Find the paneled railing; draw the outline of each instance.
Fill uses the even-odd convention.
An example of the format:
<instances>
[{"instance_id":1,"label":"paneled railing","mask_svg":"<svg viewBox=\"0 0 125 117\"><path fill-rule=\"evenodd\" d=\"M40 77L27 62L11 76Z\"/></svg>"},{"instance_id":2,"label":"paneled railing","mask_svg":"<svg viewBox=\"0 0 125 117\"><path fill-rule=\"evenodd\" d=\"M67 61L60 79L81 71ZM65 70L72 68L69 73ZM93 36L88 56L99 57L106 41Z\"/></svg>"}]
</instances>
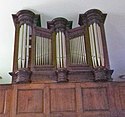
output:
<instances>
[{"instance_id":1,"label":"paneled railing","mask_svg":"<svg viewBox=\"0 0 125 117\"><path fill-rule=\"evenodd\" d=\"M86 82L84 83L63 83L59 84L55 83L49 84L25 84L5 85L0 85L0 117L125 117L125 82L110 82L100 83Z\"/></svg>"}]
</instances>

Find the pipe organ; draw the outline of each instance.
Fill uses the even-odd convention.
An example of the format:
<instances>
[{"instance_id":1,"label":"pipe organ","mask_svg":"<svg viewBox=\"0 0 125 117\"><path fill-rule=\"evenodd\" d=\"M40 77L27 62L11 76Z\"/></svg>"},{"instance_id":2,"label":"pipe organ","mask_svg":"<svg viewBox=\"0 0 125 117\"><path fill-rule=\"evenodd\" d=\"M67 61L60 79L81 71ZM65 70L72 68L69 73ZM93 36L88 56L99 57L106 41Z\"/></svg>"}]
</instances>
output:
<instances>
[{"instance_id":1,"label":"pipe organ","mask_svg":"<svg viewBox=\"0 0 125 117\"><path fill-rule=\"evenodd\" d=\"M15 28L15 44L14 48L13 71L9 74L13 76L12 77L12 84L6 85L0 85L0 117L117 117L125 117L125 82L113 82L111 76L113 72L110 68L109 64L107 48L105 35L104 24L107 15L103 13L99 10L95 9L91 9L84 13L79 15L79 26L72 29L72 24L73 22L61 17L55 18L51 21L47 21L47 28L41 27L40 15L36 14L31 11L27 10L22 10L12 15L14 20Z\"/></svg>"},{"instance_id":2,"label":"pipe organ","mask_svg":"<svg viewBox=\"0 0 125 117\"><path fill-rule=\"evenodd\" d=\"M20 78L23 79L21 74L27 74L28 79L33 82L39 82L37 81L48 82L67 82L67 81L76 83L77 79L73 78L74 76L78 78L78 80L82 81L99 80L107 80L105 81L111 80L111 75L113 71L111 69L110 71L108 56L106 41L105 36L104 25L106 14L103 14L100 10L92 9L82 14L79 15L79 27L72 28L72 21L68 21L66 18L59 17L47 22L47 28L41 27L40 15L36 14L31 11L27 10L22 10L17 13L13 15L13 18L15 26L15 41L14 58L13 71L11 74L13 77L13 82L20 82ZM101 79L102 74L106 77ZM28 72L30 74L28 77Z\"/></svg>"}]
</instances>

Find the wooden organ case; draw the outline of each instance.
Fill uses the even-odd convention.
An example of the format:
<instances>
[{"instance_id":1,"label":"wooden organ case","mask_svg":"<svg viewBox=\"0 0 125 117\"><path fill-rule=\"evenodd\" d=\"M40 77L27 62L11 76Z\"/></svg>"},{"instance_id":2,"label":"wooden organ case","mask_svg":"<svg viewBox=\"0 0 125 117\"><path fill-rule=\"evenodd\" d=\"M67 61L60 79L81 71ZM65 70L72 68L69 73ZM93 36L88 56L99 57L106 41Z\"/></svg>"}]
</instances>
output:
<instances>
[{"instance_id":1,"label":"wooden organ case","mask_svg":"<svg viewBox=\"0 0 125 117\"><path fill-rule=\"evenodd\" d=\"M107 14L102 13L100 10L95 9L91 9L85 13L79 15L79 27L72 28L72 21L68 21L66 18L59 17L47 22L47 28L42 28L41 26L40 15L35 14L31 11L27 10L22 10L17 13L12 15L14 20L15 28L15 38L14 53L13 70L10 74L12 75L12 84L0 86L0 117L125 117L125 82L113 82L111 76L114 71L110 69L107 49L104 26L105 19Z\"/></svg>"},{"instance_id":2,"label":"wooden organ case","mask_svg":"<svg viewBox=\"0 0 125 117\"><path fill-rule=\"evenodd\" d=\"M13 16L14 21L16 30L15 43L14 60L13 73L13 83L30 82L34 83L37 82L42 83L46 82L50 83L55 82L70 82L95 81L110 81L111 79L112 70L110 70L109 65L107 50L105 35L104 28L104 22L107 15L98 10L94 9L88 11L84 14L79 14L79 27L72 28L72 21L68 21L67 19L60 17L47 22L47 29L40 27L40 16L33 13L33 12L26 10L22 10Z\"/></svg>"}]
</instances>

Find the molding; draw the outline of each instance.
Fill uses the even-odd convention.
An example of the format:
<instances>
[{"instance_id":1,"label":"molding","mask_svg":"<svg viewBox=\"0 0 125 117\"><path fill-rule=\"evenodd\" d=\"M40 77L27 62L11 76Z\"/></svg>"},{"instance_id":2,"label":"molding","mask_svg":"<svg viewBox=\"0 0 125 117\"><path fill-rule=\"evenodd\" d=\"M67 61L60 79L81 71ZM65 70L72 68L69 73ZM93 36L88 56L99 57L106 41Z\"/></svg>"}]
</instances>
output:
<instances>
[{"instance_id":1,"label":"molding","mask_svg":"<svg viewBox=\"0 0 125 117\"><path fill-rule=\"evenodd\" d=\"M104 24L107 14L102 13L100 10L96 9L92 9L90 10L89 10L83 14L80 14L79 17L79 22L78 23L80 26L94 23L95 22L97 22L99 25L99 23L103 23Z\"/></svg>"},{"instance_id":2,"label":"molding","mask_svg":"<svg viewBox=\"0 0 125 117\"><path fill-rule=\"evenodd\" d=\"M112 80L111 76L114 70L111 70L104 67L98 67L94 69L94 73L95 79L93 80L98 81L112 81Z\"/></svg>"},{"instance_id":3,"label":"molding","mask_svg":"<svg viewBox=\"0 0 125 117\"><path fill-rule=\"evenodd\" d=\"M68 21L67 19L60 17L53 19L52 21L48 21L47 24L48 29L52 29L56 31L56 32L60 31L64 31L68 29L71 29L72 27L72 21Z\"/></svg>"}]
</instances>

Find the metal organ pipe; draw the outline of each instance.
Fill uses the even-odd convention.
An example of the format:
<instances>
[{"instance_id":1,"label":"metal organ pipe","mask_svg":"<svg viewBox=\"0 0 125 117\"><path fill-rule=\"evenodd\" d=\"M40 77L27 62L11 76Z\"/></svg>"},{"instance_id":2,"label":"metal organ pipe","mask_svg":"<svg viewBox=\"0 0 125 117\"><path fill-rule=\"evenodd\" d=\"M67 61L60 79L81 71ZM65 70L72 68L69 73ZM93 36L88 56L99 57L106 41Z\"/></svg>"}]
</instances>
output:
<instances>
[{"instance_id":1,"label":"metal organ pipe","mask_svg":"<svg viewBox=\"0 0 125 117\"><path fill-rule=\"evenodd\" d=\"M21 68L27 68L29 63L29 54L30 42L29 44L30 38L30 29L31 27L30 26L26 24L22 24L20 27L19 34L19 40L18 55L18 66L19 70Z\"/></svg>"},{"instance_id":2,"label":"metal organ pipe","mask_svg":"<svg viewBox=\"0 0 125 117\"><path fill-rule=\"evenodd\" d=\"M57 64L57 68L60 68L60 57L59 44L59 38L58 40L59 36L58 37L59 33L57 33L56 36L56 58Z\"/></svg>"},{"instance_id":3,"label":"metal organ pipe","mask_svg":"<svg viewBox=\"0 0 125 117\"><path fill-rule=\"evenodd\" d=\"M63 56L62 50L63 52L62 45L62 41L61 32L59 30L59 38L58 36L59 42L59 48L60 60L60 66L62 69L63 65L63 59L62 54Z\"/></svg>"},{"instance_id":4,"label":"metal organ pipe","mask_svg":"<svg viewBox=\"0 0 125 117\"><path fill-rule=\"evenodd\" d=\"M27 34L26 47L26 54L27 52L26 59L26 67L28 67L29 59L29 44L30 36L29 38L30 32L29 33L30 29L30 28L27 24Z\"/></svg>"},{"instance_id":5,"label":"metal organ pipe","mask_svg":"<svg viewBox=\"0 0 125 117\"><path fill-rule=\"evenodd\" d=\"M48 63L50 66L51 62L51 41L52 40L48 39L48 47L49 45L48 52Z\"/></svg>"},{"instance_id":6,"label":"metal organ pipe","mask_svg":"<svg viewBox=\"0 0 125 117\"><path fill-rule=\"evenodd\" d=\"M25 54L26 44L26 24L24 24L24 28L23 32L24 30L23 34L22 47L22 68L26 68L25 63L26 59L25 61L26 52Z\"/></svg>"},{"instance_id":7,"label":"metal organ pipe","mask_svg":"<svg viewBox=\"0 0 125 117\"><path fill-rule=\"evenodd\" d=\"M91 53L93 65L93 67L102 66L104 66L104 56L103 51L102 40L101 31L99 25L95 23L91 24L89 27L90 41L91 49Z\"/></svg>"},{"instance_id":8,"label":"metal organ pipe","mask_svg":"<svg viewBox=\"0 0 125 117\"><path fill-rule=\"evenodd\" d=\"M78 51L77 49L78 56L77 63L80 64L81 63L81 59L80 59L82 54L81 51L81 50L80 37L78 37L77 42Z\"/></svg>"},{"instance_id":9,"label":"metal organ pipe","mask_svg":"<svg viewBox=\"0 0 125 117\"><path fill-rule=\"evenodd\" d=\"M91 24L89 27L90 41L91 49L91 53L93 65L95 68L97 66L96 55L95 45L94 40L93 29Z\"/></svg>"},{"instance_id":10,"label":"metal organ pipe","mask_svg":"<svg viewBox=\"0 0 125 117\"><path fill-rule=\"evenodd\" d=\"M62 38L62 42L63 46L62 44L63 52L63 63L65 69L66 67L66 47L65 36L63 32L61 32Z\"/></svg>"},{"instance_id":11,"label":"metal organ pipe","mask_svg":"<svg viewBox=\"0 0 125 117\"><path fill-rule=\"evenodd\" d=\"M37 42L38 38L37 36L36 39L36 53L35 51L36 55L36 59L35 57L36 61L36 66L38 63L38 40Z\"/></svg>"},{"instance_id":12,"label":"metal organ pipe","mask_svg":"<svg viewBox=\"0 0 125 117\"><path fill-rule=\"evenodd\" d=\"M102 39L101 30L98 24L97 25L97 31L99 44L100 53L101 65L104 66L104 57L103 48Z\"/></svg>"},{"instance_id":13,"label":"metal organ pipe","mask_svg":"<svg viewBox=\"0 0 125 117\"><path fill-rule=\"evenodd\" d=\"M59 31L58 33L57 31L56 38L56 56L57 64L57 68L65 68L66 66L66 50L65 37L64 32Z\"/></svg>"},{"instance_id":14,"label":"metal organ pipe","mask_svg":"<svg viewBox=\"0 0 125 117\"><path fill-rule=\"evenodd\" d=\"M99 45L98 41L99 43L98 38L96 27L97 24L95 22L93 25L93 30L95 43L96 55L97 62L97 66L100 66L100 53Z\"/></svg>"},{"instance_id":15,"label":"metal organ pipe","mask_svg":"<svg viewBox=\"0 0 125 117\"><path fill-rule=\"evenodd\" d=\"M22 48L22 42L23 30L23 25L20 26L19 35L19 42L18 55L18 68L22 68L22 50L21 52Z\"/></svg>"},{"instance_id":16,"label":"metal organ pipe","mask_svg":"<svg viewBox=\"0 0 125 117\"><path fill-rule=\"evenodd\" d=\"M85 63L86 63L86 54L85 45L84 36L80 36L79 38L80 42L79 41L80 45L80 64Z\"/></svg>"},{"instance_id":17,"label":"metal organ pipe","mask_svg":"<svg viewBox=\"0 0 125 117\"><path fill-rule=\"evenodd\" d=\"M75 38L71 39L70 40L70 54L71 58L70 59L72 64L85 64L86 62L86 52L85 47L84 36L82 35L83 36L79 36Z\"/></svg>"},{"instance_id":18,"label":"metal organ pipe","mask_svg":"<svg viewBox=\"0 0 125 117\"><path fill-rule=\"evenodd\" d=\"M35 57L36 61L36 65L50 65L51 63L51 39L50 39L43 37L36 36L36 59Z\"/></svg>"}]
</instances>

